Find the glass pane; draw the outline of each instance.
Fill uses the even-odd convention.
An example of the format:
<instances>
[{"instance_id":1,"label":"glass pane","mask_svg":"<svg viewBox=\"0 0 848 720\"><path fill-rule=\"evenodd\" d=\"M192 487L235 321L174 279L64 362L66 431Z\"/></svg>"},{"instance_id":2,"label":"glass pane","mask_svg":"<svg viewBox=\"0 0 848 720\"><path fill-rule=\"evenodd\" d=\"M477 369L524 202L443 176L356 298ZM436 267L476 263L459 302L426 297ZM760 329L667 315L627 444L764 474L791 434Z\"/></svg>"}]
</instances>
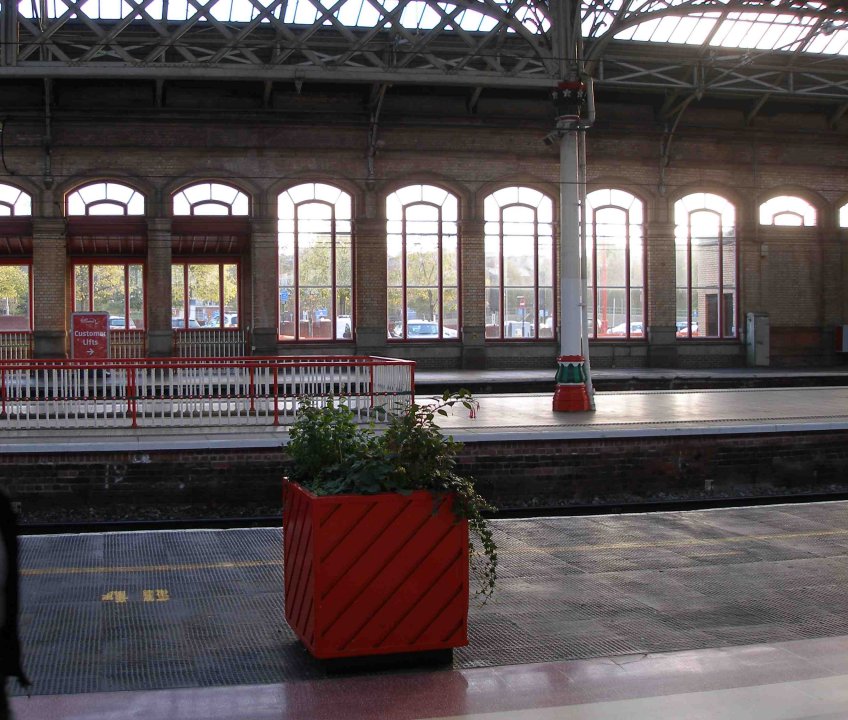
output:
<instances>
[{"instance_id":1,"label":"glass pane","mask_svg":"<svg viewBox=\"0 0 848 720\"><path fill-rule=\"evenodd\" d=\"M442 302L443 316L442 314L441 328L442 334L445 339L457 339L459 335L458 293L456 289L445 289L443 292Z\"/></svg>"},{"instance_id":2,"label":"glass pane","mask_svg":"<svg viewBox=\"0 0 848 720\"><path fill-rule=\"evenodd\" d=\"M403 312L404 314L401 289L389 288L387 296L388 337L397 339L403 337Z\"/></svg>"},{"instance_id":3,"label":"glass pane","mask_svg":"<svg viewBox=\"0 0 848 720\"><path fill-rule=\"evenodd\" d=\"M436 322L439 317L439 296L437 288L409 288L407 292L407 317L408 321L414 320L432 323L438 333ZM433 334L433 329L428 327L418 331L418 335ZM407 334L411 336L412 332L408 327Z\"/></svg>"},{"instance_id":4,"label":"glass pane","mask_svg":"<svg viewBox=\"0 0 848 720\"><path fill-rule=\"evenodd\" d=\"M549 236L539 238L538 259L538 266L539 285L545 287L552 287L554 274L553 261L553 239Z\"/></svg>"},{"instance_id":5,"label":"glass pane","mask_svg":"<svg viewBox=\"0 0 848 720\"><path fill-rule=\"evenodd\" d=\"M539 288L539 329L538 336L540 339L551 338L555 337L554 316L554 294L552 288Z\"/></svg>"},{"instance_id":6,"label":"glass pane","mask_svg":"<svg viewBox=\"0 0 848 720\"><path fill-rule=\"evenodd\" d=\"M717 287L719 283L719 239L715 237L693 237L691 252L691 277L693 286L702 286Z\"/></svg>"},{"instance_id":7,"label":"glass pane","mask_svg":"<svg viewBox=\"0 0 848 720\"><path fill-rule=\"evenodd\" d=\"M301 339L332 339L334 331L332 327L333 323L330 313L331 309L331 288L306 288L300 287L299 331Z\"/></svg>"},{"instance_id":8,"label":"glass pane","mask_svg":"<svg viewBox=\"0 0 848 720\"><path fill-rule=\"evenodd\" d=\"M407 238L407 287L438 287L438 247L437 238L424 236L413 236Z\"/></svg>"},{"instance_id":9,"label":"glass pane","mask_svg":"<svg viewBox=\"0 0 848 720\"><path fill-rule=\"evenodd\" d=\"M692 287L692 336L705 337L719 337L719 320L718 291L717 287L703 288Z\"/></svg>"},{"instance_id":10,"label":"glass pane","mask_svg":"<svg viewBox=\"0 0 848 720\"><path fill-rule=\"evenodd\" d=\"M443 274L442 282L444 286L456 287L458 283L457 241L455 236L447 236L443 238L442 250Z\"/></svg>"},{"instance_id":11,"label":"glass pane","mask_svg":"<svg viewBox=\"0 0 848 720\"><path fill-rule=\"evenodd\" d=\"M535 247L524 239L511 237L505 237L503 243L503 249L504 285L509 286L532 286L535 281L535 259L534 255Z\"/></svg>"},{"instance_id":12,"label":"glass pane","mask_svg":"<svg viewBox=\"0 0 848 720\"><path fill-rule=\"evenodd\" d=\"M676 290L676 319L677 337L689 337L690 326L688 312L688 293L685 287Z\"/></svg>"},{"instance_id":13,"label":"glass pane","mask_svg":"<svg viewBox=\"0 0 848 720\"><path fill-rule=\"evenodd\" d=\"M223 266L224 292L224 300L225 310L222 317L222 325L225 327L239 327L241 323L239 317L238 278L238 266L234 264L226 264Z\"/></svg>"},{"instance_id":14,"label":"glass pane","mask_svg":"<svg viewBox=\"0 0 848 720\"><path fill-rule=\"evenodd\" d=\"M723 294L722 321L722 335L725 337L735 337L736 333L736 300L734 292L726 292Z\"/></svg>"},{"instance_id":15,"label":"glass pane","mask_svg":"<svg viewBox=\"0 0 848 720\"><path fill-rule=\"evenodd\" d=\"M287 286L281 286L279 290L279 315L280 321L279 334L281 339L286 340L293 340L296 336L296 323L295 292L293 286L289 285Z\"/></svg>"},{"instance_id":16,"label":"glass pane","mask_svg":"<svg viewBox=\"0 0 848 720\"><path fill-rule=\"evenodd\" d=\"M631 287L642 287L644 283L643 250L642 238L639 232L634 230L631 234L630 241L630 283Z\"/></svg>"},{"instance_id":17,"label":"glass pane","mask_svg":"<svg viewBox=\"0 0 848 720\"><path fill-rule=\"evenodd\" d=\"M279 282L281 287L294 285L294 238L293 234L281 233L279 238L278 247L279 269Z\"/></svg>"},{"instance_id":18,"label":"glass pane","mask_svg":"<svg viewBox=\"0 0 848 720\"><path fill-rule=\"evenodd\" d=\"M92 273L92 310L108 312L111 318L125 318L125 265L94 265Z\"/></svg>"},{"instance_id":19,"label":"glass pane","mask_svg":"<svg viewBox=\"0 0 848 720\"><path fill-rule=\"evenodd\" d=\"M505 292L505 309L504 338L535 338L535 326L534 319L536 315L534 292L533 286L520 288L507 288Z\"/></svg>"},{"instance_id":20,"label":"glass pane","mask_svg":"<svg viewBox=\"0 0 848 720\"><path fill-rule=\"evenodd\" d=\"M144 308L144 297L143 266L139 264L132 264L128 268L129 321L128 327L134 327L141 330L145 327Z\"/></svg>"},{"instance_id":21,"label":"glass pane","mask_svg":"<svg viewBox=\"0 0 848 720\"><path fill-rule=\"evenodd\" d=\"M171 281L172 293L172 327L177 328L185 328L185 314L184 297L185 289L184 274L185 264L174 264L172 267L172 277Z\"/></svg>"},{"instance_id":22,"label":"glass pane","mask_svg":"<svg viewBox=\"0 0 848 720\"><path fill-rule=\"evenodd\" d=\"M304 233L301 226L301 232L298 237L298 280L301 285L322 286L332 285L332 239L330 233Z\"/></svg>"},{"instance_id":23,"label":"glass pane","mask_svg":"<svg viewBox=\"0 0 848 720\"><path fill-rule=\"evenodd\" d=\"M631 288L630 295L630 331L631 337L639 338L645 337L646 333L644 310L644 293L641 288L637 289Z\"/></svg>"},{"instance_id":24,"label":"glass pane","mask_svg":"<svg viewBox=\"0 0 848 720\"><path fill-rule=\"evenodd\" d=\"M402 263L402 238L398 235L389 235L387 241L387 283L388 287L401 287L403 282Z\"/></svg>"},{"instance_id":25,"label":"glass pane","mask_svg":"<svg viewBox=\"0 0 848 720\"><path fill-rule=\"evenodd\" d=\"M345 286L352 285L352 260L351 241L349 236L336 236L336 284Z\"/></svg>"},{"instance_id":26,"label":"glass pane","mask_svg":"<svg viewBox=\"0 0 848 720\"><path fill-rule=\"evenodd\" d=\"M188 315L189 327L193 326L192 319L201 327L220 327L221 308L220 303L220 266L216 264L193 264L188 266L188 291L189 311Z\"/></svg>"},{"instance_id":27,"label":"glass pane","mask_svg":"<svg viewBox=\"0 0 848 720\"><path fill-rule=\"evenodd\" d=\"M688 285L688 256L687 252L688 248L685 237L681 240L679 237L675 247L675 259L676 287L679 289L686 289Z\"/></svg>"},{"instance_id":28,"label":"glass pane","mask_svg":"<svg viewBox=\"0 0 848 720\"><path fill-rule=\"evenodd\" d=\"M723 254L722 258L723 272L723 285L726 290L735 289L736 281L736 243L734 234L723 238Z\"/></svg>"},{"instance_id":29,"label":"glass pane","mask_svg":"<svg viewBox=\"0 0 848 720\"><path fill-rule=\"evenodd\" d=\"M619 238L599 236L597 240L597 283L599 287L607 285L624 286L626 281L625 264L625 247L623 238Z\"/></svg>"},{"instance_id":30,"label":"glass pane","mask_svg":"<svg viewBox=\"0 0 848 720\"><path fill-rule=\"evenodd\" d=\"M89 265L76 265L74 269L74 312L86 312L90 310Z\"/></svg>"},{"instance_id":31,"label":"glass pane","mask_svg":"<svg viewBox=\"0 0 848 720\"><path fill-rule=\"evenodd\" d=\"M486 287L497 287L500 282L500 270L499 266L500 244L498 236L487 235L485 239L485 283Z\"/></svg>"},{"instance_id":32,"label":"glass pane","mask_svg":"<svg viewBox=\"0 0 848 720\"><path fill-rule=\"evenodd\" d=\"M336 339L341 339L348 340L353 339L354 324L352 314L352 289L349 287L338 287L336 295Z\"/></svg>"},{"instance_id":33,"label":"glass pane","mask_svg":"<svg viewBox=\"0 0 848 720\"><path fill-rule=\"evenodd\" d=\"M486 289L485 296L486 300L485 315L485 336L488 338L501 338L500 309L500 289L496 287L491 287Z\"/></svg>"},{"instance_id":34,"label":"glass pane","mask_svg":"<svg viewBox=\"0 0 848 720\"><path fill-rule=\"evenodd\" d=\"M21 330L26 331L30 330L30 280L29 265L1 265L0 270L0 330L12 331Z\"/></svg>"},{"instance_id":35,"label":"glass pane","mask_svg":"<svg viewBox=\"0 0 848 720\"><path fill-rule=\"evenodd\" d=\"M622 288L599 287L597 292L598 300L597 314L598 318L598 337L610 337L619 338L626 337L628 328L626 313L626 291Z\"/></svg>"}]
</instances>

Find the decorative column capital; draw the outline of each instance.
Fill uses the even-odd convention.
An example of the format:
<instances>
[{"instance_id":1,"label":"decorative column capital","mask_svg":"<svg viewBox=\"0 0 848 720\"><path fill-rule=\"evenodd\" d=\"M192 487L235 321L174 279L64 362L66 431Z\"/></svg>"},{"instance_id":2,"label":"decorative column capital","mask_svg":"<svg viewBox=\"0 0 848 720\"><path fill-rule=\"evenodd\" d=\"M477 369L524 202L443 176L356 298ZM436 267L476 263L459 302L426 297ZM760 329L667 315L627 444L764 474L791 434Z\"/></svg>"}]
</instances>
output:
<instances>
[{"instance_id":1,"label":"decorative column capital","mask_svg":"<svg viewBox=\"0 0 848 720\"><path fill-rule=\"evenodd\" d=\"M32 232L34 240L48 240L52 239L65 241L67 231L66 219L62 218L52 218L34 217L32 220Z\"/></svg>"},{"instance_id":2,"label":"decorative column capital","mask_svg":"<svg viewBox=\"0 0 848 720\"><path fill-rule=\"evenodd\" d=\"M147 220L148 243L162 242L166 242L170 243L171 239L172 226L172 222L171 218L151 218Z\"/></svg>"}]
</instances>

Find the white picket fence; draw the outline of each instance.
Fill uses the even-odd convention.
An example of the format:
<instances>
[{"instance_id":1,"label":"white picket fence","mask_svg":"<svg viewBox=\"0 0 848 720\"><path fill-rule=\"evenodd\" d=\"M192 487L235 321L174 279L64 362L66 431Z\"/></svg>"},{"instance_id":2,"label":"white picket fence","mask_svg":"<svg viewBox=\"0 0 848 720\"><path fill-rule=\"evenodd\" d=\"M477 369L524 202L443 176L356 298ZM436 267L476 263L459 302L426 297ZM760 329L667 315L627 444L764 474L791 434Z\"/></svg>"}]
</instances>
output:
<instances>
[{"instance_id":1,"label":"white picket fence","mask_svg":"<svg viewBox=\"0 0 848 720\"><path fill-rule=\"evenodd\" d=\"M142 427L206 427L244 425L288 425L296 418L301 398L308 396L319 403L331 398L346 402L361 422L385 420L386 412L401 408L414 400L414 362L376 357L313 357L305 358L215 358L172 360L52 361L0 362L0 432L5 429Z\"/></svg>"}]
</instances>

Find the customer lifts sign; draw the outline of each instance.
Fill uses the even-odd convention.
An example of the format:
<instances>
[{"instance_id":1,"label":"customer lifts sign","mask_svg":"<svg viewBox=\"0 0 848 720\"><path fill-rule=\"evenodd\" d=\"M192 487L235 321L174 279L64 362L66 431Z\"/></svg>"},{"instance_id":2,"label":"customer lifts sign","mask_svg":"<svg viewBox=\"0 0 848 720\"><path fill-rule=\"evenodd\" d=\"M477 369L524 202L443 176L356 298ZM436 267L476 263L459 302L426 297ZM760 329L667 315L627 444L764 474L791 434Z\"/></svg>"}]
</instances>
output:
<instances>
[{"instance_id":1,"label":"customer lifts sign","mask_svg":"<svg viewBox=\"0 0 848 720\"><path fill-rule=\"evenodd\" d=\"M71 354L74 359L104 360L109 358L109 336L108 329L109 313L103 312L87 312L85 313L73 313L71 317Z\"/></svg>"}]
</instances>

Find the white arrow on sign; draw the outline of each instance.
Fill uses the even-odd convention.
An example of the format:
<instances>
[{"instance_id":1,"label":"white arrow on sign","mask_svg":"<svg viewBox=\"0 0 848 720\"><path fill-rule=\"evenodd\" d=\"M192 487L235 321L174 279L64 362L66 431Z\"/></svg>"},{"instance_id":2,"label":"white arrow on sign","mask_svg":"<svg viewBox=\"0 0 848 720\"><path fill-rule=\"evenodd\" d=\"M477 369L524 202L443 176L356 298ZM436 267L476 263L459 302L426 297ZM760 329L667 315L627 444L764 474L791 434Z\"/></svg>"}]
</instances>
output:
<instances>
[{"instance_id":1,"label":"white arrow on sign","mask_svg":"<svg viewBox=\"0 0 848 720\"><path fill-rule=\"evenodd\" d=\"M94 349L90 348L87 349L87 353L90 357L91 356L95 353Z\"/></svg>"}]
</instances>

